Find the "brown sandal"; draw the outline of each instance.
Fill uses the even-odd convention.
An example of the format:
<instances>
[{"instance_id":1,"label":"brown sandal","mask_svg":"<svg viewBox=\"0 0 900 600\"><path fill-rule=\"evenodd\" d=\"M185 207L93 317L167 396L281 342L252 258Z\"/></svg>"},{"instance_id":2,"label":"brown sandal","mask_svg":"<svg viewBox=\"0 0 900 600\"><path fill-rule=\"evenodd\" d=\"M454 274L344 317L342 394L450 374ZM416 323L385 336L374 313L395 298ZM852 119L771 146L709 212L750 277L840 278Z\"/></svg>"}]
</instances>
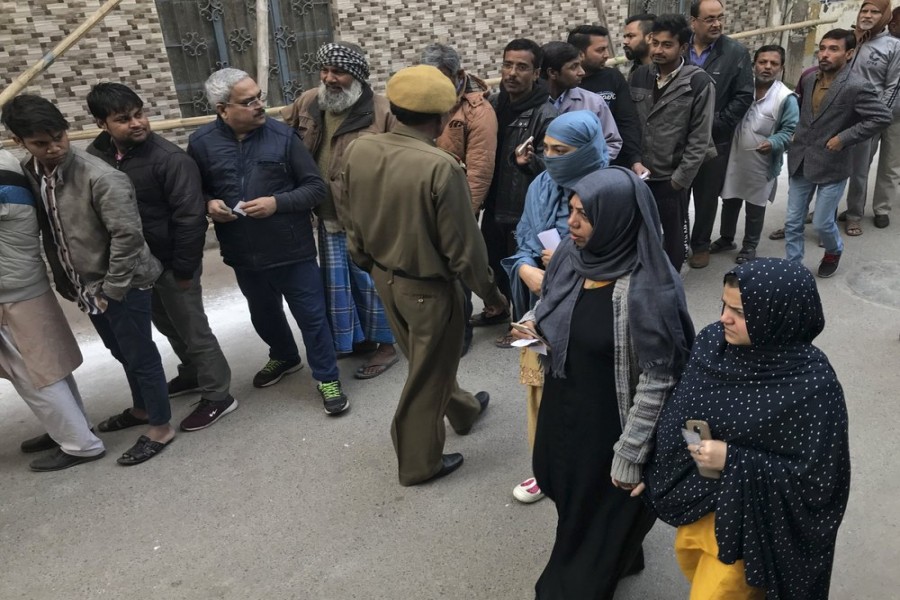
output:
<instances>
[{"instance_id":1,"label":"brown sandal","mask_svg":"<svg viewBox=\"0 0 900 600\"><path fill-rule=\"evenodd\" d=\"M863 234L860 222L847 220L845 224L845 231L848 236L859 236Z\"/></svg>"}]
</instances>

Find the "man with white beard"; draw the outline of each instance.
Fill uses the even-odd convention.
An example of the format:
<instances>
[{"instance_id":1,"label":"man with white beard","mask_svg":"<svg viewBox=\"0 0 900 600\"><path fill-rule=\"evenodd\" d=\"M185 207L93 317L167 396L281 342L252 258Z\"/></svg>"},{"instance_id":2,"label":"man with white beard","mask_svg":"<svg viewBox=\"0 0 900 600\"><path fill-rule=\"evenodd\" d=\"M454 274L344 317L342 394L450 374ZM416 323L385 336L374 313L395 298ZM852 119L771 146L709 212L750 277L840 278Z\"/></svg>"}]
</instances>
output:
<instances>
[{"instance_id":1,"label":"man with white beard","mask_svg":"<svg viewBox=\"0 0 900 600\"><path fill-rule=\"evenodd\" d=\"M315 209L319 223L318 236L320 260L326 291L327 312L338 357L375 352L354 374L358 379L369 379L380 375L398 361L393 338L383 307L370 276L353 263L347 249L346 235L335 202L343 193L341 176L344 154L350 142L361 136L389 132L395 123L387 98L374 94L368 83L369 67L361 48L347 42L325 43L317 53L321 83L318 89L308 90L283 112L286 122L297 130L305 145L315 159L329 190L325 200Z\"/></svg>"}]
</instances>

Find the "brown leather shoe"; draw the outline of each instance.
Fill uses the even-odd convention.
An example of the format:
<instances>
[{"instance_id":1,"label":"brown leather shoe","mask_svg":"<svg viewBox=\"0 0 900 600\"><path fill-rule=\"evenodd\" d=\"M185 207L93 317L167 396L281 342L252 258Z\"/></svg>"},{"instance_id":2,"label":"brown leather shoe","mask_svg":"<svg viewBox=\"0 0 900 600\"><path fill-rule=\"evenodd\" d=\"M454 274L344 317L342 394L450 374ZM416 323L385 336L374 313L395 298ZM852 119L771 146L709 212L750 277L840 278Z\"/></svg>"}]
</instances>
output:
<instances>
[{"instance_id":1,"label":"brown leather shoe","mask_svg":"<svg viewBox=\"0 0 900 600\"><path fill-rule=\"evenodd\" d=\"M709 251L698 251L693 253L688 262L690 267L693 268L698 269L707 267L709 263L710 255Z\"/></svg>"}]
</instances>

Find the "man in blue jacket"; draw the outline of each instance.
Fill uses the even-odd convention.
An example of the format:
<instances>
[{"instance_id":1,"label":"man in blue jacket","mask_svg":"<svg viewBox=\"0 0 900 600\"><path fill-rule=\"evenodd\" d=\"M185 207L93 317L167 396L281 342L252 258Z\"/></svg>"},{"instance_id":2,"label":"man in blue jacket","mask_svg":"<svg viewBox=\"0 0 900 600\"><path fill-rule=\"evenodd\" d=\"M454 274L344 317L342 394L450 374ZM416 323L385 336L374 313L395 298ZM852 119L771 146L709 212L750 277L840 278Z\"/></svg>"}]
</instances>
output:
<instances>
[{"instance_id":1,"label":"man in blue jacket","mask_svg":"<svg viewBox=\"0 0 900 600\"><path fill-rule=\"evenodd\" d=\"M263 93L254 80L245 72L227 67L212 74L205 84L207 98L218 114L216 121L201 128L190 136L188 151L200 168L209 216L213 219L224 262L234 269L237 282L248 303L251 320L258 334L270 346L269 361L253 378L254 387L266 387L277 383L283 376L303 368L298 349L281 304L286 301L301 330L309 362L328 415L337 415L350 407L341 386L332 336L326 314L325 299L309 211L323 200L326 190L316 164L296 132L285 124L266 117Z\"/></svg>"}]
</instances>

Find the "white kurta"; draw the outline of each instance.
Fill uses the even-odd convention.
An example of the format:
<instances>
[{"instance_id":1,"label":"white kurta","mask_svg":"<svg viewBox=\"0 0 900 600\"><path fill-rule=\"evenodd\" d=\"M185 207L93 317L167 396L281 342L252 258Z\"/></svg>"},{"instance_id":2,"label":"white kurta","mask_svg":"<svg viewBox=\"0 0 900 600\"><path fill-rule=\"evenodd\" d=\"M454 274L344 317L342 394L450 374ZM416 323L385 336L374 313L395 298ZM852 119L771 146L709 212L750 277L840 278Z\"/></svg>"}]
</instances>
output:
<instances>
[{"instance_id":1,"label":"white kurta","mask_svg":"<svg viewBox=\"0 0 900 600\"><path fill-rule=\"evenodd\" d=\"M780 81L775 81L762 99L753 102L738 127L733 138L723 189L721 193L722 199L739 198L750 204L762 206L774 200L777 178L768 179L772 163L772 154L762 154L754 150L776 131L781 115L781 109L784 99L792 92Z\"/></svg>"}]
</instances>

